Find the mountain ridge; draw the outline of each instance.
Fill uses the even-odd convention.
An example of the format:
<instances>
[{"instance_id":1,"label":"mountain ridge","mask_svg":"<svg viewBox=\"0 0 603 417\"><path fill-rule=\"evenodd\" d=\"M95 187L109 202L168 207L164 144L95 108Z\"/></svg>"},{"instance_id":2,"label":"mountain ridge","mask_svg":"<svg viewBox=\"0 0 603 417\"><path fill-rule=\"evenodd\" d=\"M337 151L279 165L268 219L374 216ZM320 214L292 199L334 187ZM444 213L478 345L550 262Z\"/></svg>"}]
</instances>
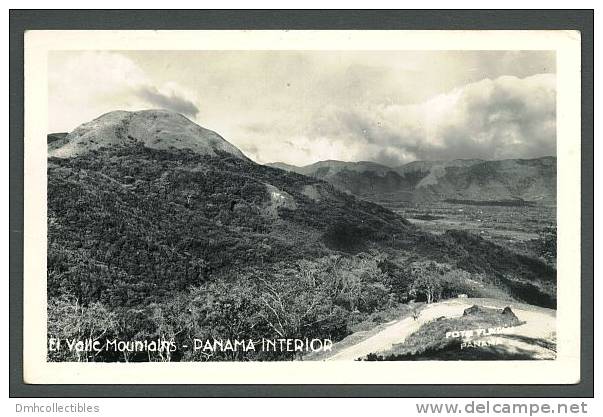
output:
<instances>
[{"instance_id":1,"label":"mountain ridge","mask_svg":"<svg viewBox=\"0 0 603 417\"><path fill-rule=\"evenodd\" d=\"M321 161L301 167L280 163L272 163L266 165L326 180L341 190L374 200L427 201L440 201L453 199L484 200L518 199L551 204L556 202L556 156L545 156L537 158L524 158L493 160L471 159L458 159L447 161L416 161L397 167L390 167L372 162Z\"/></svg>"}]
</instances>

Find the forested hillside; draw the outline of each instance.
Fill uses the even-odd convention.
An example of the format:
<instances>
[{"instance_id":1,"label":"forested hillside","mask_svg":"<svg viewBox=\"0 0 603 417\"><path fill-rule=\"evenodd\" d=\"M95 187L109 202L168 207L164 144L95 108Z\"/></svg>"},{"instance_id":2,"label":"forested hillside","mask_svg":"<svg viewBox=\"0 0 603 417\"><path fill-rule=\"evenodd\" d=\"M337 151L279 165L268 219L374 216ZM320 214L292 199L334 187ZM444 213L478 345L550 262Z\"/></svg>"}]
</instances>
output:
<instances>
[{"instance_id":1,"label":"forested hillside","mask_svg":"<svg viewBox=\"0 0 603 417\"><path fill-rule=\"evenodd\" d=\"M525 258L474 237L457 232L438 237L418 231L399 216L379 206L339 192L330 185L319 180L258 165L225 153L214 157L183 150L155 150L139 145L98 150L70 159L49 158L48 173L48 266L49 332L61 334L69 330L127 339L165 337L184 340L196 337L327 337L337 341L348 333L348 325L372 313L410 299L434 300L460 293L478 293L499 290L511 297L521 297L526 287L532 289L536 303L554 305L555 271L539 261ZM169 360L240 359L223 354L208 358L177 350ZM147 356L117 357L105 353L86 360L148 360ZM150 360L166 360L161 355Z\"/></svg>"},{"instance_id":2,"label":"forested hillside","mask_svg":"<svg viewBox=\"0 0 603 417\"><path fill-rule=\"evenodd\" d=\"M379 320L379 313L412 300L431 302L461 294L521 300L545 306L556 305L556 270L544 261L518 254L468 233L451 231L440 236L421 231L390 210L345 193L322 180L257 164L205 132L208 141L192 149L156 144L152 130L144 131L129 124L139 116L121 117L112 125L101 125L111 140L106 144L98 132L86 131L59 137L73 155L53 147L53 154L69 156L48 158L48 337L135 340L174 339L177 349L152 353L110 352L77 353L66 350L49 353L49 360L116 361L238 360L280 360L295 357L291 352L201 352L183 348L195 339L327 338L337 341L349 334L351 325L367 320ZM161 138L177 143L177 137L163 131ZM126 132L145 135L143 140ZM181 119L159 114L171 121ZM96 141L91 147L85 140ZM144 113L152 118L158 113Z\"/></svg>"}]
</instances>

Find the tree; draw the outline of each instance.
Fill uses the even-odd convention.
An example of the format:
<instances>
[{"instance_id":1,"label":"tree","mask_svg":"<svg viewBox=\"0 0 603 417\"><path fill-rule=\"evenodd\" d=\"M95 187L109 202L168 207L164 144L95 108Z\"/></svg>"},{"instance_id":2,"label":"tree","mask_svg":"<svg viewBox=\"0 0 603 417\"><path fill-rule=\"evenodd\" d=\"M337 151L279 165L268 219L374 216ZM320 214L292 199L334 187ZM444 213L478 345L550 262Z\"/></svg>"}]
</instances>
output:
<instances>
[{"instance_id":1,"label":"tree","mask_svg":"<svg viewBox=\"0 0 603 417\"><path fill-rule=\"evenodd\" d=\"M442 296L443 286L442 284L443 276L449 269L446 265L433 262L416 262L411 265L411 274L414 279L411 289L412 292L425 298L425 299L428 304L439 300Z\"/></svg>"},{"instance_id":2,"label":"tree","mask_svg":"<svg viewBox=\"0 0 603 417\"><path fill-rule=\"evenodd\" d=\"M413 286L413 290L419 294L424 295L428 304L439 300L440 296L441 296L442 286L438 278L429 274L425 274L420 276L414 281Z\"/></svg>"}]
</instances>

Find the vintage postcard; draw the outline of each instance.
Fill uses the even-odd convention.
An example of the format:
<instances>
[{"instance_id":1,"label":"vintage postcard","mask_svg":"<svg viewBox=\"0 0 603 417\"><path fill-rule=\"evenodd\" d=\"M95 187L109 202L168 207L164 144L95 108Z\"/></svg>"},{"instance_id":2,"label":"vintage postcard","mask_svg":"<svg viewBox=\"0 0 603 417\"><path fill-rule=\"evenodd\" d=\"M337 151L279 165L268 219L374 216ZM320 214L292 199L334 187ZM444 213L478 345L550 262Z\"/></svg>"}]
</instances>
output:
<instances>
[{"instance_id":1,"label":"vintage postcard","mask_svg":"<svg viewBox=\"0 0 603 417\"><path fill-rule=\"evenodd\" d=\"M27 31L25 38L25 250L24 375L26 383L203 383L422 384L426 383L569 384L580 381L580 33L567 31Z\"/></svg>"}]
</instances>

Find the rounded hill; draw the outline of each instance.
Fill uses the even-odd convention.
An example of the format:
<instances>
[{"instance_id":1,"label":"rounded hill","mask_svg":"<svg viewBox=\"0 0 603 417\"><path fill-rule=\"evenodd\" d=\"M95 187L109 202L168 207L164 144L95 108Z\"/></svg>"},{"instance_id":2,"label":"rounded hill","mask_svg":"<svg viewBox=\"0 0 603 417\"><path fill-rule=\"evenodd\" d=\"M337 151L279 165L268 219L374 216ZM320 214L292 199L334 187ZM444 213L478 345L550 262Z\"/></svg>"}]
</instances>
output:
<instances>
[{"instance_id":1,"label":"rounded hill","mask_svg":"<svg viewBox=\"0 0 603 417\"><path fill-rule=\"evenodd\" d=\"M66 158L80 155L99 148L140 143L149 148L162 149L189 149L199 154L215 156L217 151L226 152L242 159L247 159L241 151L218 134L196 124L181 114L166 110L159 109L138 111L112 111L81 125L67 135L62 146L49 150L49 156Z\"/></svg>"}]
</instances>

